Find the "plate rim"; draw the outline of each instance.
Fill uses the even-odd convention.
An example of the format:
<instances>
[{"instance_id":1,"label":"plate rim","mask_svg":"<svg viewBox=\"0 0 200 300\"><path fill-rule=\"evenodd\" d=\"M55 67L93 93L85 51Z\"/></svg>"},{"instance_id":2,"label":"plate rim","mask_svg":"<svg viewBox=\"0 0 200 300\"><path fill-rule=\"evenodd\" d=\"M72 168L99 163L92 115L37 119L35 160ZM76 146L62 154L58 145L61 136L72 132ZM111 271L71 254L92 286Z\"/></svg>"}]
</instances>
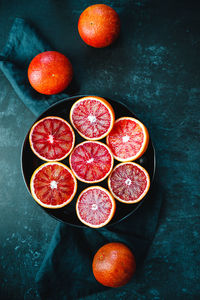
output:
<instances>
[{"instance_id":1,"label":"plate rim","mask_svg":"<svg viewBox=\"0 0 200 300\"><path fill-rule=\"evenodd\" d=\"M26 180L23 167L23 154L26 142L29 137L29 133L33 125L36 122L41 119L41 115L45 114L49 109L51 109L61 103L78 98L86 97L91 96L98 96L92 94L88 95L89 94L85 94L81 95L76 95L68 97L65 97L55 102L42 112L39 115L32 124L25 136L22 143L20 155L20 163L23 180L26 187L31 197L32 197L31 193ZM137 207L119 220L118 220L111 224L109 223L104 227L103 228L116 225L129 217L140 208L146 198L152 189L152 186L154 181L156 169L156 153L154 145L152 140L150 134L149 134L152 147L153 151L153 156L154 160L152 177L151 181L150 188L147 194L142 200L137 203ZM79 224L73 224L69 222L62 220L50 213L44 209L42 210L51 217L62 223L67 224L74 227L83 228L87 228L89 227L83 224L77 225ZM133 114L136 118L142 122L128 106L120 101L111 99L110 97L99 96L97 97L101 97L107 100L111 100L120 104ZM39 204L38 205L42 208Z\"/></svg>"}]
</instances>

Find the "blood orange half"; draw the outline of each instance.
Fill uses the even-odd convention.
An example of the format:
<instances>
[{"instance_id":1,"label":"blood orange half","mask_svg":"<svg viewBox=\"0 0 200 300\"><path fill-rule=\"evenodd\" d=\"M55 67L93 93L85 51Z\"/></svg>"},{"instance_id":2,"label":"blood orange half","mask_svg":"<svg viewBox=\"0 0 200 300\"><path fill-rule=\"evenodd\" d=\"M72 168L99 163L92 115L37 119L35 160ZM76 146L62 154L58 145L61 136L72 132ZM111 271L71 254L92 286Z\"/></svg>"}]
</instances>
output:
<instances>
[{"instance_id":1,"label":"blood orange half","mask_svg":"<svg viewBox=\"0 0 200 300\"><path fill-rule=\"evenodd\" d=\"M134 118L128 117L123 117L116 120L113 127L106 140L107 144L111 150L115 159L122 162L127 161L131 161L135 160L143 155L146 150L148 146L149 140L149 135L147 130L145 126L138 120Z\"/></svg>"},{"instance_id":2,"label":"blood orange half","mask_svg":"<svg viewBox=\"0 0 200 300\"><path fill-rule=\"evenodd\" d=\"M137 164L132 162L128 162L126 163L122 163L117 165L113 170L111 174L108 179L108 186L113 196L118 200L124 203L128 203L129 204L139 202L147 193L150 187L150 178L148 172L144 168Z\"/></svg>"},{"instance_id":3,"label":"blood orange half","mask_svg":"<svg viewBox=\"0 0 200 300\"><path fill-rule=\"evenodd\" d=\"M103 138L110 132L112 128L114 123L115 117L114 111L111 105L104 99L100 97L94 96L88 96L80 99L74 103L71 109L70 114L70 119L72 124L81 136L88 140L99 140Z\"/></svg>"},{"instance_id":4,"label":"blood orange half","mask_svg":"<svg viewBox=\"0 0 200 300\"><path fill-rule=\"evenodd\" d=\"M112 169L113 165L113 157L111 152L109 148L104 144L100 142L94 141L86 141L76 146L70 156L69 161L72 170L77 178L81 181L88 183L94 183L99 182L105 179L110 173Z\"/></svg>"},{"instance_id":5,"label":"blood orange half","mask_svg":"<svg viewBox=\"0 0 200 300\"><path fill-rule=\"evenodd\" d=\"M47 208L51 208L53 209L62 207L68 204L73 198L76 192L77 188L77 183L76 179L71 171L68 167L61 163L57 162L48 162L38 167L33 174L31 178L30 185L31 193L36 202L42 206Z\"/></svg>"},{"instance_id":6,"label":"blood orange half","mask_svg":"<svg viewBox=\"0 0 200 300\"><path fill-rule=\"evenodd\" d=\"M109 222L112 218L115 212L116 206L115 201L111 194L105 189L99 186L92 186L82 191L78 198L76 205L76 209L77 215L81 222L90 227L97 228L102 227L109 223Z\"/></svg>"},{"instance_id":7,"label":"blood orange half","mask_svg":"<svg viewBox=\"0 0 200 300\"><path fill-rule=\"evenodd\" d=\"M30 132L29 136L29 140L32 151L41 159L47 161L57 161L62 160L68 156L74 146L75 140L75 135L72 128L67 121L61 118L53 116L51 116L42 119L33 125Z\"/></svg>"}]
</instances>

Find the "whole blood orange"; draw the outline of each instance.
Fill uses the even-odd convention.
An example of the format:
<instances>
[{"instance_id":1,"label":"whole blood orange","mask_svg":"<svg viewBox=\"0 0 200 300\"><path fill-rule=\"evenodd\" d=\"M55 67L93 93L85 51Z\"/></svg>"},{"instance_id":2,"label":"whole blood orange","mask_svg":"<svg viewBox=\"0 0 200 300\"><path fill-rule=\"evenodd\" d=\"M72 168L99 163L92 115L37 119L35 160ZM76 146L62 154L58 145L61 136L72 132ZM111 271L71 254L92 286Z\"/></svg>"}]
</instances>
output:
<instances>
[{"instance_id":1,"label":"whole blood orange","mask_svg":"<svg viewBox=\"0 0 200 300\"><path fill-rule=\"evenodd\" d=\"M80 99L74 103L70 111L70 119L73 126L78 131L81 136L88 140L98 140L103 138L110 132L112 128L114 123L115 117L114 111L111 105L103 98L95 96L88 96Z\"/></svg>"},{"instance_id":2,"label":"whole blood orange","mask_svg":"<svg viewBox=\"0 0 200 300\"><path fill-rule=\"evenodd\" d=\"M122 243L108 243L99 249L95 255L93 261L92 267L94 276L98 282L105 286L112 287L119 287L124 285L128 283L132 277L136 269L136 264L134 255L128 247Z\"/></svg>"},{"instance_id":3,"label":"whole blood orange","mask_svg":"<svg viewBox=\"0 0 200 300\"><path fill-rule=\"evenodd\" d=\"M96 4L91 6L84 10L80 16L78 23L78 30L81 37L85 43L93 47L98 48L102 48L110 45L116 40L119 35L120 31L120 20L118 15L114 9L107 5L103 4Z\"/></svg>"},{"instance_id":4,"label":"whole blood orange","mask_svg":"<svg viewBox=\"0 0 200 300\"><path fill-rule=\"evenodd\" d=\"M78 179L83 182L90 183L94 183L102 181L109 175L112 169L113 165L113 158L111 152L108 147L104 144L100 142L96 141L87 141L79 144L75 147L70 156L69 160L70 166L73 172Z\"/></svg>"},{"instance_id":5,"label":"whole blood orange","mask_svg":"<svg viewBox=\"0 0 200 300\"><path fill-rule=\"evenodd\" d=\"M99 228L104 226L109 223L113 216L115 212L116 206L115 201L111 194L105 189L99 186L92 186L82 191L78 198L76 205L76 209L77 215L81 222L90 227L95 228Z\"/></svg>"},{"instance_id":6,"label":"whole blood orange","mask_svg":"<svg viewBox=\"0 0 200 300\"><path fill-rule=\"evenodd\" d=\"M77 188L77 183L76 179L70 169L65 165L61 163L57 162L48 162L38 167L33 174L31 178L30 185L31 193L36 202L42 206L47 208L51 208L53 209L62 207L66 205L71 202L76 192Z\"/></svg>"},{"instance_id":7,"label":"whole blood orange","mask_svg":"<svg viewBox=\"0 0 200 300\"><path fill-rule=\"evenodd\" d=\"M113 170L108 180L108 186L113 196L118 200L124 203L132 204L141 201L147 193L150 187L150 178L148 172L144 168L137 164L132 162L122 163L117 165Z\"/></svg>"},{"instance_id":8,"label":"whole blood orange","mask_svg":"<svg viewBox=\"0 0 200 300\"><path fill-rule=\"evenodd\" d=\"M146 150L148 146L149 140L149 136L146 126L138 120L134 118L128 117L123 117L116 120L113 127L111 131L108 135L106 139L107 144L111 150L115 159L122 162L135 160L142 156Z\"/></svg>"},{"instance_id":9,"label":"whole blood orange","mask_svg":"<svg viewBox=\"0 0 200 300\"><path fill-rule=\"evenodd\" d=\"M30 131L29 138L30 145L33 152L41 159L47 161L57 161L62 160L68 156L74 146L75 140L75 136L72 128L67 121L59 117L51 116L44 118L34 124Z\"/></svg>"},{"instance_id":10,"label":"whole blood orange","mask_svg":"<svg viewBox=\"0 0 200 300\"><path fill-rule=\"evenodd\" d=\"M73 71L71 63L67 57L60 53L56 51L47 51L41 53L34 57L30 64L28 68L28 78L31 85L34 89L40 93L48 95L56 94L62 92L70 83L72 79L73 75Z\"/></svg>"}]
</instances>

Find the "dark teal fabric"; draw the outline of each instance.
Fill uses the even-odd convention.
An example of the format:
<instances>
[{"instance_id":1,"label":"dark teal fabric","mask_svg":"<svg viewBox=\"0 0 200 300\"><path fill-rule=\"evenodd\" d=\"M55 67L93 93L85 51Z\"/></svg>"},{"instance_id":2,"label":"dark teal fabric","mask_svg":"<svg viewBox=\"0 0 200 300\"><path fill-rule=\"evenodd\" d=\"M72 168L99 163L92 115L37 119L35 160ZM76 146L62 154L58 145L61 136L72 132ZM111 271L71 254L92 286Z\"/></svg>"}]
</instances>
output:
<instances>
[{"instance_id":1,"label":"dark teal fabric","mask_svg":"<svg viewBox=\"0 0 200 300\"><path fill-rule=\"evenodd\" d=\"M52 50L51 46L50 46L42 39L40 37L35 28L30 25L24 20L20 18L16 18L11 29L6 46L0 54L0 67L3 72L11 84L13 88L19 97L28 108L37 116L45 110L52 104L57 101L69 95L68 94L62 93L55 95L49 96L43 95L34 90L31 86L28 80L27 73L28 68L29 64L34 57L40 52Z\"/></svg>"},{"instance_id":2,"label":"dark teal fabric","mask_svg":"<svg viewBox=\"0 0 200 300\"><path fill-rule=\"evenodd\" d=\"M69 226L70 225L59 224L55 232L45 258L36 278L42 299L72 299L81 298L88 295L94 294L95 300L95 293L106 291L109 289L101 285L94 279L92 271L92 259L97 250L106 243L111 242L120 242L124 243L132 250L136 257L137 269L139 270L154 236L157 225L162 197L156 182L155 183L150 198L137 210L135 214L123 221L113 226L96 230L88 228L82 229ZM134 290L135 277L126 285L126 289ZM124 287L117 289L119 293L123 291Z\"/></svg>"},{"instance_id":3,"label":"dark teal fabric","mask_svg":"<svg viewBox=\"0 0 200 300\"><path fill-rule=\"evenodd\" d=\"M162 191L160 191L157 174L156 174L154 183L152 186L149 197L145 200L141 207L131 216L125 220L113 226L101 229L79 228L59 223L53 236L47 253L36 277L38 292L42 299L58 299L60 300L81 298L85 296L93 294L95 300L95 294L101 292L107 291L109 288L104 287L95 280L92 273L92 260L94 255L99 248L106 243L111 242L122 242L129 246L135 255L138 273L152 241L157 227L162 199ZM37 53L52 49L39 36L33 27L29 25L23 20L18 18L15 21L11 30L7 44L1 55L0 67L3 72L24 104L37 116L51 104L60 99L67 96L65 93L54 96L47 96L41 95L34 91L28 82L27 77L27 68L30 61ZM126 289L134 290L134 276L130 283L126 285ZM123 291L124 287L118 289L118 291Z\"/></svg>"}]
</instances>

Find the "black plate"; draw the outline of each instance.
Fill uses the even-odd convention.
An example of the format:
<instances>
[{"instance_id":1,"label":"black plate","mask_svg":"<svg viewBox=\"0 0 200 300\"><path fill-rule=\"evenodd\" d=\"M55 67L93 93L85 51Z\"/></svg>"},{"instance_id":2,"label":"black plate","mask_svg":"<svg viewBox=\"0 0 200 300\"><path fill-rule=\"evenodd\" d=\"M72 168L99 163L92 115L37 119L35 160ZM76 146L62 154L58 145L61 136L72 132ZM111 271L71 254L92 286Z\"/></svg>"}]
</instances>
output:
<instances>
[{"instance_id":1,"label":"black plate","mask_svg":"<svg viewBox=\"0 0 200 300\"><path fill-rule=\"evenodd\" d=\"M49 209L39 206L43 209L50 215L60 221L70 224L74 226L85 227L85 225L80 222L76 214L75 207L77 197L84 188L88 187L88 184L77 181L78 185L77 192L74 198L68 205L63 208L57 209ZM28 132L23 144L22 150L21 161L23 177L27 187L30 193L30 180L33 173L37 167L45 162L38 158L32 151L29 144L29 132ZM62 118L66 120L70 123L69 117L69 113L72 105L75 101L84 96L76 96L74 97L67 98L60 101L48 108L45 112L40 115L36 121L48 116L57 116ZM113 218L107 226L112 225L118 222L127 217L136 211L136 210L148 196L148 193L141 201L135 204L124 204L116 200L117 207L116 208L116 212ZM148 148L141 158L135 161L143 166L148 172L152 183L155 171L155 151L151 139L150 139ZM133 117L137 118L129 109L120 103L109 99L107 99L113 107L115 111L115 115L116 119L120 117L127 116ZM75 131L76 145L85 140ZM107 188L107 179L97 184ZM61 162L69 166L68 157ZM115 159L114 163L115 165L119 163ZM103 138L102 142L106 142Z\"/></svg>"}]
</instances>

